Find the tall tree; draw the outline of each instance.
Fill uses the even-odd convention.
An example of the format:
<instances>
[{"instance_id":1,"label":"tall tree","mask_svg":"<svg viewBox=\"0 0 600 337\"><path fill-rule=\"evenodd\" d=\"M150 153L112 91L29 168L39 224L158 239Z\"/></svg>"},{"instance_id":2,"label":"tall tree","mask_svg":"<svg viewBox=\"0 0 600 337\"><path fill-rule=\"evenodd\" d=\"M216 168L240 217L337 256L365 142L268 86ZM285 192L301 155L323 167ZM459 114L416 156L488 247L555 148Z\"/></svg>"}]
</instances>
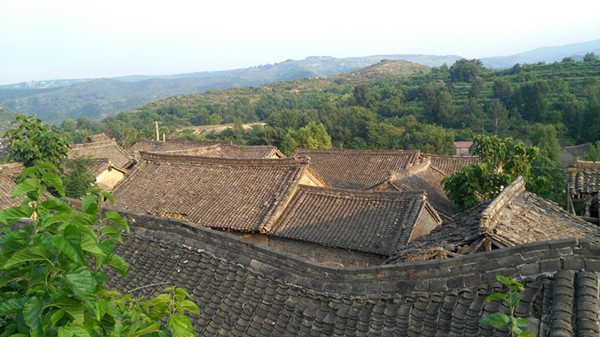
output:
<instances>
[{"instance_id":1,"label":"tall tree","mask_svg":"<svg viewBox=\"0 0 600 337\"><path fill-rule=\"evenodd\" d=\"M470 60L464 59L460 59L453 64L450 68L450 78L452 82L471 82L475 80L479 75L483 67L482 61L476 59Z\"/></svg>"}]
</instances>

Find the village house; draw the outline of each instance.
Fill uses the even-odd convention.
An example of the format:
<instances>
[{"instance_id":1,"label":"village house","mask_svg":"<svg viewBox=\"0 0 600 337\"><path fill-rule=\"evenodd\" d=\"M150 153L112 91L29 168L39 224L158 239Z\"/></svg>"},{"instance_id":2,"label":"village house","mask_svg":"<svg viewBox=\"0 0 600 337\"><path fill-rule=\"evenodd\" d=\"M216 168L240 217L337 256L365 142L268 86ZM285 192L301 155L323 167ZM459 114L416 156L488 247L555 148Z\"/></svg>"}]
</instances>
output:
<instances>
[{"instance_id":1,"label":"village house","mask_svg":"<svg viewBox=\"0 0 600 337\"><path fill-rule=\"evenodd\" d=\"M567 212L554 202L545 199L525 190L525 180L519 176L513 183L505 188L495 199L486 201L473 208L455 216L452 220L441 225L428 234L415 239L410 243L402 247L396 255L389 261L411 261L463 256L479 252L537 242L571 238L600 238L599 228Z\"/></svg>"},{"instance_id":2,"label":"village house","mask_svg":"<svg viewBox=\"0 0 600 337\"><path fill-rule=\"evenodd\" d=\"M134 163L133 157L128 154L122 147L117 144L115 140L105 140L102 133L100 136L96 137L89 136L88 142L81 144L72 144L71 149L68 153L68 158L71 159L79 157L90 157L98 159L107 159L116 167L123 169L128 169L132 167ZM91 141L91 139L99 139L99 141Z\"/></svg>"},{"instance_id":3,"label":"village house","mask_svg":"<svg viewBox=\"0 0 600 337\"><path fill-rule=\"evenodd\" d=\"M357 267L331 266L310 261L298 255L257 244L228 232L216 231L190 222L131 212L121 212L132 228L132 234L124 234L124 242L115 250L128 262L130 275L126 278L109 269L109 286L137 296L154 296L166 287L173 285L185 288L202 312L200 316L189 314L197 336L345 336L349 335L448 336L496 336L502 332L479 321L500 309L499 301L486 301L487 295L505 291L496 279L496 274L515 278L526 286L515 314L530 323L527 330L538 336L597 336L600 332L599 323L600 303L599 292L600 258L597 253L600 247L584 240L570 239L528 243L490 251L478 252L461 257L434 261L396 262L383 266Z\"/></svg>"},{"instance_id":4,"label":"village house","mask_svg":"<svg viewBox=\"0 0 600 337\"><path fill-rule=\"evenodd\" d=\"M600 190L600 163L585 161L577 161L572 163L568 167L566 177L566 185L567 199L569 210L574 214L578 212L580 216L597 223L600 212L599 194Z\"/></svg>"},{"instance_id":5,"label":"village house","mask_svg":"<svg viewBox=\"0 0 600 337\"><path fill-rule=\"evenodd\" d=\"M0 212L7 208L15 206L19 206L24 198L23 195L16 198L12 198L12 194L17 186L16 181L18 177L23 173L24 167L21 163L11 163L7 164L0 164Z\"/></svg>"},{"instance_id":6,"label":"village house","mask_svg":"<svg viewBox=\"0 0 600 337\"><path fill-rule=\"evenodd\" d=\"M457 141L455 142L454 143L455 155L458 156L469 156L473 155L470 152L470 148L473 144L473 142L463 141Z\"/></svg>"}]
</instances>

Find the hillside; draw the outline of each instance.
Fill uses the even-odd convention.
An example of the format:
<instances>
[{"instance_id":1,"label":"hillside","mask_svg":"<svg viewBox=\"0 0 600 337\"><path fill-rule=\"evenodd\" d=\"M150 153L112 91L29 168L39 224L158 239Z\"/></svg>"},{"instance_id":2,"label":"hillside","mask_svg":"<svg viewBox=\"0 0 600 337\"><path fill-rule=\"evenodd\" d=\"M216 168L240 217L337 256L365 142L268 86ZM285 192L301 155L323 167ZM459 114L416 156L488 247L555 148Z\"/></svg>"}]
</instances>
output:
<instances>
[{"instance_id":1,"label":"hillside","mask_svg":"<svg viewBox=\"0 0 600 337\"><path fill-rule=\"evenodd\" d=\"M393 55L358 57L351 58L313 57L298 61L290 60L276 64L226 71L194 73L153 77L147 76L129 76L112 79L99 79L80 82L73 80L55 83L77 83L66 86L53 86L49 88L37 89L28 88L26 83L0 88L0 104L24 114L36 114L46 122L57 124L68 118L77 119L80 115L92 120L99 120L122 111L129 110L149 102L171 96L200 93L208 90L239 87L311 77L320 77L350 72L376 63L384 59L415 59L425 63L440 65L444 63L453 63L459 56Z\"/></svg>"},{"instance_id":2,"label":"hillside","mask_svg":"<svg viewBox=\"0 0 600 337\"><path fill-rule=\"evenodd\" d=\"M587 53L593 53L600 56L600 40L585 42L560 46L556 46L539 48L529 51L513 55L484 58L480 59L485 67L501 69L513 67L512 66L517 63L524 64L534 64L540 62L548 63L559 62L564 58L571 57L576 61L581 61Z\"/></svg>"},{"instance_id":3,"label":"hillside","mask_svg":"<svg viewBox=\"0 0 600 337\"><path fill-rule=\"evenodd\" d=\"M13 111L5 107L0 106L0 139L2 138L4 134L10 127L10 122L13 121L16 113Z\"/></svg>"}]
</instances>

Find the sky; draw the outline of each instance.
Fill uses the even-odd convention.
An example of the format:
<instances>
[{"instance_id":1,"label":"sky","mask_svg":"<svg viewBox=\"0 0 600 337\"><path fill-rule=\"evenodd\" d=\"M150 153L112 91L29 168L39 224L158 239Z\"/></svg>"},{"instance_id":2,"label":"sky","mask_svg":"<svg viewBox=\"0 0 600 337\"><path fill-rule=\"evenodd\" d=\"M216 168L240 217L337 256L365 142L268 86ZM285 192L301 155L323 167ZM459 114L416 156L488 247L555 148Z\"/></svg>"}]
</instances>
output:
<instances>
[{"instance_id":1,"label":"sky","mask_svg":"<svg viewBox=\"0 0 600 337\"><path fill-rule=\"evenodd\" d=\"M278 0L171 0L167 1L109 0L98 1L76 0L0 0L0 85L35 80L112 77L128 75L159 75L243 68L315 56L347 57L387 54L413 54L458 55L469 59L511 55L540 47L555 46L600 39L600 0L547 1L529 0L488 1L484 0L420 0L406 1L304 0L300 1Z\"/></svg>"}]
</instances>

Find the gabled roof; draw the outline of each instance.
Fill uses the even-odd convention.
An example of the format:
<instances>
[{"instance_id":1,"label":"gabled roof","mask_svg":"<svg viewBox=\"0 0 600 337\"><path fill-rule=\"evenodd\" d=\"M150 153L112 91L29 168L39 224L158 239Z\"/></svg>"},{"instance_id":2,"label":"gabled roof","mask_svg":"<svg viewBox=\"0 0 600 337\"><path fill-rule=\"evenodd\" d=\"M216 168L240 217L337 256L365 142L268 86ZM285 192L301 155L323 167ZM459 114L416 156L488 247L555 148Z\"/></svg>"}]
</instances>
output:
<instances>
[{"instance_id":1,"label":"gabled roof","mask_svg":"<svg viewBox=\"0 0 600 337\"><path fill-rule=\"evenodd\" d=\"M474 156L449 156L439 155L423 154L424 160L428 158L431 162L431 165L444 174L448 176L457 171L460 171L464 166L469 165L475 165L479 163L479 158Z\"/></svg>"},{"instance_id":2,"label":"gabled roof","mask_svg":"<svg viewBox=\"0 0 600 337\"><path fill-rule=\"evenodd\" d=\"M592 194L597 194L600 190L600 161L599 163L587 161L577 161L572 163L568 167L566 176L567 190L569 195Z\"/></svg>"},{"instance_id":3,"label":"gabled roof","mask_svg":"<svg viewBox=\"0 0 600 337\"><path fill-rule=\"evenodd\" d=\"M22 173L25 167L20 163L11 163L9 164L0 164L0 211L15 206L19 206L24 198L24 195L13 199L12 195L16 187L17 187L16 180Z\"/></svg>"},{"instance_id":4,"label":"gabled roof","mask_svg":"<svg viewBox=\"0 0 600 337\"><path fill-rule=\"evenodd\" d=\"M308 158L268 159L230 159L183 155L140 152L140 161L129 175L118 183L114 189L115 207L138 212L188 220L208 227L245 232L263 232L268 230L291 196L308 167Z\"/></svg>"},{"instance_id":5,"label":"gabled roof","mask_svg":"<svg viewBox=\"0 0 600 337\"><path fill-rule=\"evenodd\" d=\"M139 139L135 144L126 150L132 155L135 155L138 151L153 152L161 152L178 151L187 150L216 145L223 145L232 144L229 142L203 141L181 140L170 140L160 141L145 139Z\"/></svg>"},{"instance_id":6,"label":"gabled roof","mask_svg":"<svg viewBox=\"0 0 600 337\"><path fill-rule=\"evenodd\" d=\"M311 159L310 163L312 169L326 182L332 187L361 190L362 189L367 189L386 180L390 171L396 171L408 168L412 166L418 162L420 153L419 150L326 150L296 149L292 156L307 156Z\"/></svg>"},{"instance_id":7,"label":"gabled roof","mask_svg":"<svg viewBox=\"0 0 600 337\"><path fill-rule=\"evenodd\" d=\"M527 330L537 336L597 336L600 332L598 316L600 309L600 260L595 253L600 247L575 240L551 241L482 253L451 260L427 261L361 268L343 268L320 265L219 231L214 231L181 221L124 213L134 233L124 235L124 243L117 245L116 252L124 258L129 267L128 279L111 270L107 270L110 288L138 296L155 297L166 287L175 285L184 288L201 310L201 316L190 314L193 327L198 336L348 336L359 335L392 336L492 336L505 335L507 330L497 330L479 321L502 308L500 301L487 301L486 297L493 293L505 293L506 289L496 281L496 275L512 277L523 283L525 288L515 313L529 322Z\"/></svg>"},{"instance_id":8,"label":"gabled roof","mask_svg":"<svg viewBox=\"0 0 600 337\"><path fill-rule=\"evenodd\" d=\"M106 134L102 133L98 134L86 136L83 140L82 143L90 143L107 141L111 140Z\"/></svg>"},{"instance_id":9,"label":"gabled roof","mask_svg":"<svg viewBox=\"0 0 600 337\"><path fill-rule=\"evenodd\" d=\"M563 169L568 169L567 168L572 162L582 160L583 156L589 153L590 146L589 142L585 144L578 145L572 146L561 146L560 161Z\"/></svg>"},{"instance_id":10,"label":"gabled roof","mask_svg":"<svg viewBox=\"0 0 600 337\"><path fill-rule=\"evenodd\" d=\"M268 145L242 146L235 145L230 142L216 142L198 141L178 140L154 141L141 139L129 149L130 153L134 154L140 151L168 153L175 154L185 154L227 158L250 159L273 158L286 158L275 146Z\"/></svg>"},{"instance_id":11,"label":"gabled roof","mask_svg":"<svg viewBox=\"0 0 600 337\"><path fill-rule=\"evenodd\" d=\"M568 213L555 203L545 199L525 190L525 182L520 176L493 200L484 202L477 206L458 215L450 221L439 226L430 233L416 239L401 249L392 261L402 260L402 261L469 254L483 249L485 241L497 247L508 247L528 243L567 238L589 238L596 241L600 241L600 234L598 226L588 223Z\"/></svg>"},{"instance_id":12,"label":"gabled roof","mask_svg":"<svg viewBox=\"0 0 600 337\"><path fill-rule=\"evenodd\" d=\"M281 216L267 234L278 237L315 243L328 246L388 256L394 253L399 245L404 245L409 242L420 217L430 216L433 223L440 224L441 220L435 211L428 205L426 196L421 192L389 192L357 191L306 186L300 186Z\"/></svg>"},{"instance_id":13,"label":"gabled roof","mask_svg":"<svg viewBox=\"0 0 600 337\"><path fill-rule=\"evenodd\" d=\"M433 161L432 157L425 157L421 163L410 168L396 172L391 173L389 179L392 184L403 191L426 191L429 202L439 212L449 217L455 214L456 205L448 199L442 185L442 179L449 176L433 166Z\"/></svg>"},{"instance_id":14,"label":"gabled roof","mask_svg":"<svg viewBox=\"0 0 600 337\"><path fill-rule=\"evenodd\" d=\"M481 215L480 227L479 231L492 241L498 246L512 246L525 243L565 238L580 238L598 235L598 226L590 224L568 213L555 203L545 199L525 190L525 180L519 176L514 182L503 190L492 202Z\"/></svg>"},{"instance_id":15,"label":"gabled roof","mask_svg":"<svg viewBox=\"0 0 600 337\"><path fill-rule=\"evenodd\" d=\"M133 159L126 151L113 140L109 140L107 141L101 141L82 144L73 144L68 154L68 158L72 158L84 156L89 156L100 159L102 158L106 158L112 162L117 167L122 168L128 165Z\"/></svg>"}]
</instances>

